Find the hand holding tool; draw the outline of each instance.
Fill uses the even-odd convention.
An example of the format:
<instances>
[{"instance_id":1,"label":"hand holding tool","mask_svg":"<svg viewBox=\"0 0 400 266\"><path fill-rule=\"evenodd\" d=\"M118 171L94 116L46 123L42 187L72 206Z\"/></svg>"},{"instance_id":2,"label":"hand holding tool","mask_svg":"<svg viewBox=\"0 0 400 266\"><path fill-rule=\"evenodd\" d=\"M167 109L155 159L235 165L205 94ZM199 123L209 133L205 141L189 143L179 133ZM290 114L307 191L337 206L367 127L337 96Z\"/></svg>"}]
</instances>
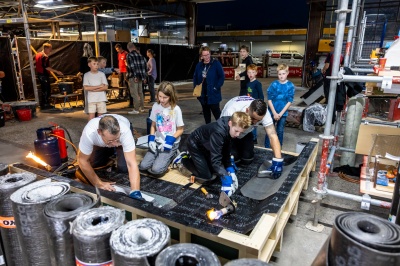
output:
<instances>
[{"instance_id":1,"label":"hand holding tool","mask_svg":"<svg viewBox=\"0 0 400 266\"><path fill-rule=\"evenodd\" d=\"M212 199L213 197L213 195L208 192L203 186L201 189L201 190L205 195L207 199Z\"/></svg>"}]
</instances>

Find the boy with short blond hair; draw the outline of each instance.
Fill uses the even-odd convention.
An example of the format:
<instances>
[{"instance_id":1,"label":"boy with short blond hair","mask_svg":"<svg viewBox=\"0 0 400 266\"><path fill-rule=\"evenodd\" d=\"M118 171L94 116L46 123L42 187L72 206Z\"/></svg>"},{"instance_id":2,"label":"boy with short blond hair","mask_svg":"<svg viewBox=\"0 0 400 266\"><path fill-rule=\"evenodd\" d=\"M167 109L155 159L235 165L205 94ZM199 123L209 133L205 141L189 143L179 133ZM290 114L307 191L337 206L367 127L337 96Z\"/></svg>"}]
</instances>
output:
<instances>
[{"instance_id":1,"label":"boy with short blond hair","mask_svg":"<svg viewBox=\"0 0 400 266\"><path fill-rule=\"evenodd\" d=\"M88 104L89 120L95 117L96 111L99 116L107 112L106 105L107 100L106 95L104 91L106 91L108 87L108 83L105 74L102 72L98 71L99 67L98 61L96 57L89 57L88 60L88 64L90 71L84 74L83 83L84 90L88 92L88 98L87 100Z\"/></svg>"},{"instance_id":2,"label":"boy with short blond hair","mask_svg":"<svg viewBox=\"0 0 400 266\"><path fill-rule=\"evenodd\" d=\"M101 56L97 57L97 58L99 66L98 71L100 71L104 73L106 75L112 74L113 72L120 73L118 68L110 67L108 68L106 67L107 63L107 59L105 57Z\"/></svg>"},{"instance_id":3,"label":"boy with short blond hair","mask_svg":"<svg viewBox=\"0 0 400 266\"><path fill-rule=\"evenodd\" d=\"M286 119L288 113L288 109L293 101L294 97L295 89L294 84L287 79L289 72L289 67L285 64L280 64L277 68L278 76L278 80L273 81L267 90L269 110L273 119L274 123L281 146L282 148L283 141L283 137ZM269 149L270 145L269 139L267 136L265 139L265 147Z\"/></svg>"},{"instance_id":4,"label":"boy with short blond hair","mask_svg":"<svg viewBox=\"0 0 400 266\"><path fill-rule=\"evenodd\" d=\"M247 68L247 75L249 79L249 81L247 84L247 96L249 96L255 99L260 99L264 101L264 95L262 89L262 84L256 79L257 73L257 66L254 64L250 64ZM258 144L257 137L257 127L254 127L252 132L253 134L253 140L254 144Z\"/></svg>"}]
</instances>

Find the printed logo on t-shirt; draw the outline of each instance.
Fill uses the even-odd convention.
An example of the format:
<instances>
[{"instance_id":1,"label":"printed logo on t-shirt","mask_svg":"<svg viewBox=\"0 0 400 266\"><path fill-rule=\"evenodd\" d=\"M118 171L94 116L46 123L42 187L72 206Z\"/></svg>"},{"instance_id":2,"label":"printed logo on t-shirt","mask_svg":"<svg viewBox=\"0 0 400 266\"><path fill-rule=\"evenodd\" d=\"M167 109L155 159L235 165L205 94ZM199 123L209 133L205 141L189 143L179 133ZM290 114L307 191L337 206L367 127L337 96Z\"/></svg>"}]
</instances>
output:
<instances>
[{"instance_id":1,"label":"printed logo on t-shirt","mask_svg":"<svg viewBox=\"0 0 400 266\"><path fill-rule=\"evenodd\" d=\"M171 110L164 110L164 112L160 112L156 113L156 124L158 131L167 134L171 134L175 133L173 131L175 127L174 118L174 112Z\"/></svg>"}]
</instances>

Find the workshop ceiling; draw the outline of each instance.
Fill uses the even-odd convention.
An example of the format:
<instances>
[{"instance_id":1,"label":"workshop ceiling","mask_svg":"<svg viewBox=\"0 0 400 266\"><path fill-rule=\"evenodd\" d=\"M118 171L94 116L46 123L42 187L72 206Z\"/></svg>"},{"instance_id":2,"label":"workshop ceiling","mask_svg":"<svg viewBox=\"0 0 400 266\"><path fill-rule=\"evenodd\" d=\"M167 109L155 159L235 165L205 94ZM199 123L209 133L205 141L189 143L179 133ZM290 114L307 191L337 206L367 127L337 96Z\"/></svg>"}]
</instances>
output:
<instances>
[{"instance_id":1,"label":"workshop ceiling","mask_svg":"<svg viewBox=\"0 0 400 266\"><path fill-rule=\"evenodd\" d=\"M90 28L93 23L93 12L96 11L99 23L108 24L124 23L128 25L138 20L143 24L149 23L149 20L154 21L170 21L185 20L186 18L195 14L197 4L226 1L228 0L22 0L25 5L30 24L35 23L34 28L41 23L59 22L61 26L66 25L86 25ZM0 1L0 25L7 26L7 24L18 24L20 21L12 21L12 19L21 18L20 0L9 1Z\"/></svg>"}]
</instances>

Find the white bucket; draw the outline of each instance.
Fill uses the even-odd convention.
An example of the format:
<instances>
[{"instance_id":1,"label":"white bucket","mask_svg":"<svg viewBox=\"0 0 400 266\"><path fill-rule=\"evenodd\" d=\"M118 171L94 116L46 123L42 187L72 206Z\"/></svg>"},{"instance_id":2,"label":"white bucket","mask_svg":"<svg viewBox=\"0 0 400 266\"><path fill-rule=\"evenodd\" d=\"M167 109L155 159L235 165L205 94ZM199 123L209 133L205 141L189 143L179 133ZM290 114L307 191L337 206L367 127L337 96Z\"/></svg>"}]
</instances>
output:
<instances>
[{"instance_id":1,"label":"white bucket","mask_svg":"<svg viewBox=\"0 0 400 266\"><path fill-rule=\"evenodd\" d=\"M307 143L302 142L298 142L296 145L296 153L301 153L301 152L306 145Z\"/></svg>"}]
</instances>

